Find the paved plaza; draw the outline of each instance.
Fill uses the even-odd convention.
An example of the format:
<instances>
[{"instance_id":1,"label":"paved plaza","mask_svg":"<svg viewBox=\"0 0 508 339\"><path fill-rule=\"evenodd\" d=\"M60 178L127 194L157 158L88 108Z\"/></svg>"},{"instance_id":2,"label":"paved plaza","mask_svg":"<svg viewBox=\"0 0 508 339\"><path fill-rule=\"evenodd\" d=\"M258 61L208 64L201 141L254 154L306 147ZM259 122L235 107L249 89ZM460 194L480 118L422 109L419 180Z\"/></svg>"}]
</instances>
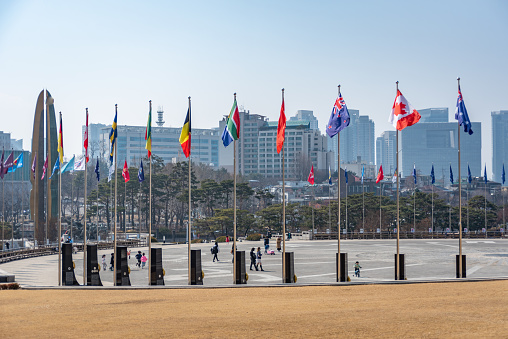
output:
<instances>
[{"instance_id":1,"label":"paved plaza","mask_svg":"<svg viewBox=\"0 0 508 339\"><path fill-rule=\"evenodd\" d=\"M439 280L455 278L455 256L458 252L458 239L443 239L409 240L405 239L400 241L400 252L406 255L406 275L408 280ZM341 240L341 251L348 253L349 276L353 282L385 282L394 280L394 255L396 251L396 240ZM310 241L292 240L286 242L286 251L295 253L295 273L298 279L297 284L328 284L336 282L336 268L335 257L337 250L337 240ZM463 254L467 254L467 278L493 278L508 277L508 239L463 240ZM17 282L24 286L57 286L57 255L52 255L9 262L0 265L0 270L15 275ZM204 287L233 286L231 244L220 243L219 262L212 262L211 243L204 244L192 244L192 249L201 249L204 278ZM263 241L254 242L245 241L237 243L239 251L246 251L247 269L249 276L248 285L267 286L282 284L282 252L275 251L275 255L263 255L263 271L249 271L249 253L251 248L263 247ZM154 244L153 247L163 247L163 266L166 272L165 281L166 286L187 286L187 245ZM148 253L146 248L131 248L131 257L129 264L131 271L131 286L148 286L148 269L136 268L134 254L139 250ZM83 283L83 252L73 255L76 277L79 283ZM113 273L109 269L101 272L101 279L104 286L113 286ZM359 261L362 267L360 278L354 277L354 261ZM108 265L112 249L99 251L99 258L106 253ZM274 250L275 241L269 243Z\"/></svg>"}]
</instances>

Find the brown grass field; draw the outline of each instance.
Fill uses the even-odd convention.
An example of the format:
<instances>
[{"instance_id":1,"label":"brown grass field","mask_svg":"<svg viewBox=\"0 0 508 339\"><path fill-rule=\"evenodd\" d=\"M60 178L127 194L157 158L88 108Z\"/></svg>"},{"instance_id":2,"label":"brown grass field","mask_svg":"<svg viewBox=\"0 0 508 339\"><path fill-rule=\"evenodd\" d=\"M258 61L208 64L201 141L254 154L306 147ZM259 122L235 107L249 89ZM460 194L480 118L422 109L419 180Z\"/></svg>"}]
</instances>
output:
<instances>
[{"instance_id":1,"label":"brown grass field","mask_svg":"<svg viewBox=\"0 0 508 339\"><path fill-rule=\"evenodd\" d=\"M508 281L497 281L413 284L301 287L185 289L101 290L0 290L0 338L43 338L54 337L77 338L89 337L104 338L194 337L209 338L273 338L330 337L464 338L508 338Z\"/></svg>"}]
</instances>

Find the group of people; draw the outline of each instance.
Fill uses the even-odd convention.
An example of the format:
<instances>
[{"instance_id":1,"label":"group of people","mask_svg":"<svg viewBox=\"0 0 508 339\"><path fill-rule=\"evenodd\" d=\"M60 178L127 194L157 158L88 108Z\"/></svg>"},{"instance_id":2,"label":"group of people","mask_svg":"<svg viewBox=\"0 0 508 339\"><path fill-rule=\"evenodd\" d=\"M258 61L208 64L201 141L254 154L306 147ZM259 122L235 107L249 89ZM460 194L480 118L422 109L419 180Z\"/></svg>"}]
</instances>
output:
<instances>
[{"instance_id":1,"label":"group of people","mask_svg":"<svg viewBox=\"0 0 508 339\"><path fill-rule=\"evenodd\" d=\"M148 259L145 254L140 251L139 250L135 257L137 259L136 266L141 268L142 269L144 268ZM107 269L106 254L102 255L102 266L104 271L108 270ZM114 271L114 253L111 253L110 264L110 271ZM130 259L130 249L127 254L129 259Z\"/></svg>"},{"instance_id":2,"label":"group of people","mask_svg":"<svg viewBox=\"0 0 508 339\"><path fill-rule=\"evenodd\" d=\"M261 261L262 255L261 248L259 247L258 246L256 254L255 252L255 248L253 247L250 252L250 260L251 258L250 270L252 270L253 265L255 269L257 272L260 268L261 271L265 271L264 270L262 266L262 259Z\"/></svg>"}]
</instances>

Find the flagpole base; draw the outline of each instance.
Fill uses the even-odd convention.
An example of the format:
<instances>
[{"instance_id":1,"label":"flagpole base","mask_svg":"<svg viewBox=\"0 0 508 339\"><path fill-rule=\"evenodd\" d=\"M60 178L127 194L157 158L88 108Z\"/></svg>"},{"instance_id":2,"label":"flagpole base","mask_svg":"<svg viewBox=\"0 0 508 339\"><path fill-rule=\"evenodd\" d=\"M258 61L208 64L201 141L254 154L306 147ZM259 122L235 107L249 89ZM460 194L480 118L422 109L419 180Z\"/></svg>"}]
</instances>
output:
<instances>
[{"instance_id":1,"label":"flagpole base","mask_svg":"<svg viewBox=\"0 0 508 339\"><path fill-rule=\"evenodd\" d=\"M336 281L339 282L348 282L348 254L346 253L340 253L340 271L339 273L336 269ZM339 257L338 253L336 253L336 268L339 266L337 264Z\"/></svg>"},{"instance_id":2,"label":"flagpole base","mask_svg":"<svg viewBox=\"0 0 508 339\"><path fill-rule=\"evenodd\" d=\"M456 278L466 278L466 255L462 255L462 274L460 277L459 260L459 255L456 255Z\"/></svg>"}]
</instances>

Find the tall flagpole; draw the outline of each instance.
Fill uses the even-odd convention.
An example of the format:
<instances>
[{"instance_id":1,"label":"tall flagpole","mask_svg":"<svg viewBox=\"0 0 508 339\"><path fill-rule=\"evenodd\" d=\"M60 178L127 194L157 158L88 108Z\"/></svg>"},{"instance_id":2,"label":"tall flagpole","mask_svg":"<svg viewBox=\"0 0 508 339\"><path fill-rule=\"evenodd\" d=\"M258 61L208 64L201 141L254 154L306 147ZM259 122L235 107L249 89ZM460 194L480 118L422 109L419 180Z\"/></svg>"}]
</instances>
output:
<instances>
[{"instance_id":1,"label":"tall flagpole","mask_svg":"<svg viewBox=\"0 0 508 339\"><path fill-rule=\"evenodd\" d=\"M233 207L234 211L233 220L234 225L233 244L233 282L235 285L236 281L237 272L236 265L236 245L237 233L236 235L237 229L237 217L236 202L237 204L236 197L236 183L237 179L236 176L236 141L233 137L234 151L234 176ZM236 104L236 93L234 93L234 101Z\"/></svg>"},{"instance_id":2,"label":"tall flagpole","mask_svg":"<svg viewBox=\"0 0 508 339\"><path fill-rule=\"evenodd\" d=\"M84 181L84 230L83 253L83 285L87 285L86 276L86 253L87 247L86 249L87 243L87 151L88 153L87 149L86 152L84 160L85 164ZM86 120L88 123L88 108L86 108ZM88 124L87 122L87 127L85 128L88 128ZM72 227L72 222L71 224L71 229ZM87 138L87 142L88 144L88 140Z\"/></svg>"},{"instance_id":3,"label":"tall flagpole","mask_svg":"<svg viewBox=\"0 0 508 339\"><path fill-rule=\"evenodd\" d=\"M74 198L73 191L73 178L71 175L71 220L70 235L71 241L73 238L73 229L72 225L73 213L74 201L73 196Z\"/></svg>"},{"instance_id":4,"label":"tall flagpole","mask_svg":"<svg viewBox=\"0 0 508 339\"><path fill-rule=\"evenodd\" d=\"M14 228L15 224L13 208L14 185L14 164L12 168L11 183L11 217L12 221L11 234L11 250L14 250ZM13 152L13 149L10 150Z\"/></svg>"},{"instance_id":5,"label":"tall flagpole","mask_svg":"<svg viewBox=\"0 0 508 339\"><path fill-rule=\"evenodd\" d=\"M99 179L97 183L96 200L97 198L96 203L97 212L96 210L97 216L96 214L97 219L96 224L96 234L97 246L99 243L99 206L99 185ZM71 228L72 230L72 227Z\"/></svg>"},{"instance_id":6,"label":"tall flagpole","mask_svg":"<svg viewBox=\"0 0 508 339\"><path fill-rule=\"evenodd\" d=\"M117 144L113 146L114 148L114 158L115 174L114 172L115 178L115 192L114 204L115 202L114 211L114 266L114 276L113 278L115 287L117 284L117 153L118 139L113 141ZM117 117L117 104L115 104L115 117ZM118 129L118 125L114 128Z\"/></svg>"},{"instance_id":7,"label":"tall flagpole","mask_svg":"<svg viewBox=\"0 0 508 339\"><path fill-rule=\"evenodd\" d=\"M151 206L152 200L152 196L151 192L152 186L151 187L152 177L152 163L151 150L150 148L149 165L149 219L149 230L148 235L149 239L148 244L148 251L149 255L148 260L148 284L151 285L151 258L152 260L151 253L151 233L152 219L151 215L152 211L152 204ZM150 99L149 104L150 120L149 122L151 128L151 105L152 103ZM147 137L148 139L148 134Z\"/></svg>"},{"instance_id":8,"label":"tall flagpole","mask_svg":"<svg viewBox=\"0 0 508 339\"><path fill-rule=\"evenodd\" d=\"M434 231L434 184L432 184L432 197L431 195L432 203L432 210L431 223L432 233L432 237L433 239Z\"/></svg>"},{"instance_id":9,"label":"tall flagpole","mask_svg":"<svg viewBox=\"0 0 508 339\"><path fill-rule=\"evenodd\" d=\"M61 257L61 245L62 247L61 240L61 235L62 237L61 230L61 175L62 177L61 173L58 177L58 186L59 190L58 201L58 222L59 226L58 237L58 264L59 262L58 269L58 276L59 286L63 285L62 284L62 275L61 264L62 266ZM62 133L61 136L62 139L60 141L62 145L63 146L63 132L61 124L62 124L62 116L61 112L59 112L60 116L60 129ZM62 166L62 164L60 164L60 169ZM63 152L63 147L62 148L62 154ZM60 156L60 154L57 155Z\"/></svg>"},{"instance_id":10,"label":"tall flagpole","mask_svg":"<svg viewBox=\"0 0 508 339\"><path fill-rule=\"evenodd\" d=\"M396 180L397 202L397 230L396 249L397 253L396 256L396 280L400 280L399 269L400 271L400 263L399 259L400 255L399 248L400 235L399 237L400 231L399 208L399 169L398 171L399 165L399 131L397 128L396 135L396 172L397 176ZM396 81L396 88L398 94L398 81Z\"/></svg>"},{"instance_id":11,"label":"tall flagpole","mask_svg":"<svg viewBox=\"0 0 508 339\"><path fill-rule=\"evenodd\" d=\"M382 182L380 182L380 206L379 204L380 208L380 212L379 216L380 214L379 220L380 222L379 226L381 227L379 227L380 233L380 239L382 238L381 233L382 226L382 222L381 205L382 189Z\"/></svg>"},{"instance_id":12,"label":"tall flagpole","mask_svg":"<svg viewBox=\"0 0 508 339\"><path fill-rule=\"evenodd\" d=\"M24 187L23 174L23 170L21 170L21 204L22 222L22 244L23 250L25 246L24 237L24 232L25 216L23 208L24 204L24 193L23 189ZM22 153L23 155L23 151L22 149Z\"/></svg>"},{"instance_id":13,"label":"tall flagpole","mask_svg":"<svg viewBox=\"0 0 508 339\"><path fill-rule=\"evenodd\" d=\"M189 209L188 218L188 228L187 233L188 233L187 237L188 245L188 284L191 285L191 211L191 159L191 155L189 152L188 167L188 211ZM189 95L188 99L189 107L189 126L191 126L191 98ZM195 273L198 274L198 272Z\"/></svg>"},{"instance_id":14,"label":"tall flagpole","mask_svg":"<svg viewBox=\"0 0 508 339\"><path fill-rule=\"evenodd\" d=\"M282 202L283 202L282 206L282 210L283 242L283 252L282 263L283 267L282 272L283 277L282 282L284 283L286 282L285 277L286 279L286 258L285 254L286 252L285 248L286 230L285 206L285 162L284 143L282 146ZM282 90L282 102L284 102L284 87ZM285 136L285 129L284 131L284 138ZM285 108L284 106L284 110L285 112Z\"/></svg>"},{"instance_id":15,"label":"tall flagpole","mask_svg":"<svg viewBox=\"0 0 508 339\"><path fill-rule=\"evenodd\" d=\"M458 120L458 170L459 192L459 225L458 223L459 229L459 278L462 278L462 210L461 197L462 193L461 186L461 156L460 149L461 151L460 127L460 123ZM461 77L457 78L459 92L460 90L460 78Z\"/></svg>"},{"instance_id":16,"label":"tall flagpole","mask_svg":"<svg viewBox=\"0 0 508 339\"><path fill-rule=\"evenodd\" d=\"M341 237L340 232L341 205L341 186L340 163L340 133L337 133L337 138L338 146L337 145L338 152L338 183L338 217L337 221L338 237L338 244L337 242L338 247L337 268L337 282L340 282L341 267L340 258L341 253L340 240ZM340 89L341 85L338 85L338 94L340 97Z\"/></svg>"},{"instance_id":17,"label":"tall flagpole","mask_svg":"<svg viewBox=\"0 0 508 339\"><path fill-rule=\"evenodd\" d=\"M346 180L346 191L345 209L346 218L345 219L345 231L346 229L345 239L347 239L348 233L348 183ZM345 173L347 173L347 166L345 169ZM339 167L339 172L340 170L340 165Z\"/></svg>"}]
</instances>

